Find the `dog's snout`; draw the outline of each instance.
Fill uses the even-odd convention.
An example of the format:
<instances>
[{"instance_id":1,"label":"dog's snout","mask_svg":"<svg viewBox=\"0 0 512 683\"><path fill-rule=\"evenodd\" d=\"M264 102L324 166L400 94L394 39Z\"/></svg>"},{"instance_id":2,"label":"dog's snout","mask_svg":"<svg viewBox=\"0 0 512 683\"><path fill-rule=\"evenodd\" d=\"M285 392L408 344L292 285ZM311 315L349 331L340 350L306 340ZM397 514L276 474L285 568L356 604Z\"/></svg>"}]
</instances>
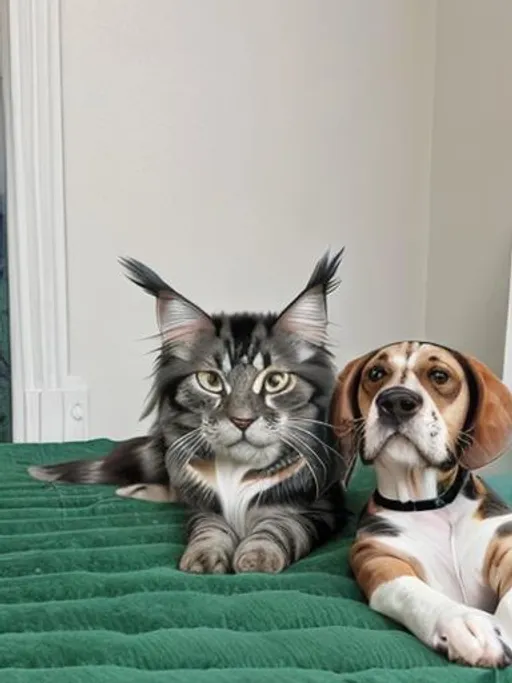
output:
<instances>
[{"instance_id":1,"label":"dog's snout","mask_svg":"<svg viewBox=\"0 0 512 683\"><path fill-rule=\"evenodd\" d=\"M383 391L377 398L376 402L380 419L401 423L416 415L422 406L423 402L421 395L411 390L404 387L394 387Z\"/></svg>"}]
</instances>

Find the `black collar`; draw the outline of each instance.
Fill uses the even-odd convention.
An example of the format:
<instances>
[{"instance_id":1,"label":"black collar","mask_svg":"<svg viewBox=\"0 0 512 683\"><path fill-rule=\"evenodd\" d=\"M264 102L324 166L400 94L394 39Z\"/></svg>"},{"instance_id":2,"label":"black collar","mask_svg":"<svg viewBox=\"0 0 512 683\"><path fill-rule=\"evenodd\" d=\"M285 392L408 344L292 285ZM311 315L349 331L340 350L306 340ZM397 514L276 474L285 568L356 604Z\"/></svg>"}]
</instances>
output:
<instances>
[{"instance_id":1,"label":"black collar","mask_svg":"<svg viewBox=\"0 0 512 683\"><path fill-rule=\"evenodd\" d=\"M375 504L394 511L411 512L423 511L440 509L452 503L464 485L470 472L460 467L456 477L448 489L435 498L424 500L402 502L384 497L377 489L372 496Z\"/></svg>"}]
</instances>

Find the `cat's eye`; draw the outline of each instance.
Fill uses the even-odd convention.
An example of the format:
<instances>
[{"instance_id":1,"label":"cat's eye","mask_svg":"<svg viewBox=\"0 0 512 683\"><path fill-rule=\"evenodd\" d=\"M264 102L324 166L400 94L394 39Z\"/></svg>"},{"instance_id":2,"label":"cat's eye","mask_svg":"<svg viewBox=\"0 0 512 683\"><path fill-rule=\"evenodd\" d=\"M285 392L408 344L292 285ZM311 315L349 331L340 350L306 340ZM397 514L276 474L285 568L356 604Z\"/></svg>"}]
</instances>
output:
<instances>
[{"instance_id":1,"label":"cat's eye","mask_svg":"<svg viewBox=\"0 0 512 683\"><path fill-rule=\"evenodd\" d=\"M281 392L288 387L292 376L288 373L282 372L271 372L265 377L264 384L264 388L267 393L275 394Z\"/></svg>"},{"instance_id":2,"label":"cat's eye","mask_svg":"<svg viewBox=\"0 0 512 683\"><path fill-rule=\"evenodd\" d=\"M377 382L384 378L387 373L384 367L380 365L375 365L369 369L367 375L368 379L372 382Z\"/></svg>"},{"instance_id":3,"label":"cat's eye","mask_svg":"<svg viewBox=\"0 0 512 683\"><path fill-rule=\"evenodd\" d=\"M219 374L213 371L201 371L196 373L196 377L199 384L203 389L211 393L220 394L223 390L224 387L223 382Z\"/></svg>"},{"instance_id":4,"label":"cat's eye","mask_svg":"<svg viewBox=\"0 0 512 683\"><path fill-rule=\"evenodd\" d=\"M430 380L435 384L440 385L446 384L450 378L449 374L445 371L438 368L434 368L429 371L428 375Z\"/></svg>"}]
</instances>

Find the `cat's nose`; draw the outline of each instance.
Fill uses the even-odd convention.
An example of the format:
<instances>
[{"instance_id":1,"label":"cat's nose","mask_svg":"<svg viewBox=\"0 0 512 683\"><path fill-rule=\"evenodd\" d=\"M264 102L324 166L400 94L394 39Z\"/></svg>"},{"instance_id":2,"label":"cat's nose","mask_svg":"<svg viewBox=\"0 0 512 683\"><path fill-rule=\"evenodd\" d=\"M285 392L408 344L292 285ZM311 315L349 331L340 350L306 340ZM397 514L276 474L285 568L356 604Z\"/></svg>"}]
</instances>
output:
<instances>
[{"instance_id":1,"label":"cat's nose","mask_svg":"<svg viewBox=\"0 0 512 683\"><path fill-rule=\"evenodd\" d=\"M244 418L231 416L230 419L233 423L237 427L242 431L244 431L254 422L255 418Z\"/></svg>"}]
</instances>

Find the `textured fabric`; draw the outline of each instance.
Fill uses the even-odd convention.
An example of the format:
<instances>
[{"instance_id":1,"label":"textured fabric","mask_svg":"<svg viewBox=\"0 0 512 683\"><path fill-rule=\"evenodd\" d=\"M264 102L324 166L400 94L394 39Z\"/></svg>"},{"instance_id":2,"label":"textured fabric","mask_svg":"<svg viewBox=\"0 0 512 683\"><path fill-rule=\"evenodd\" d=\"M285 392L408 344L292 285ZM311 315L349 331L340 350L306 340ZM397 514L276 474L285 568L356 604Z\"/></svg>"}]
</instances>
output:
<instances>
[{"instance_id":1,"label":"textured fabric","mask_svg":"<svg viewBox=\"0 0 512 683\"><path fill-rule=\"evenodd\" d=\"M352 530L280 575L191 576L175 569L183 546L184 511L179 507L117 499L109 487L54 486L29 480L25 466L105 453L111 445L106 440L81 444L29 446L0 446L2 473L0 505L0 682L5 683L245 683L363 683L415 683L512 681L512 671L495 672L452 666L394 623L368 610L346 564ZM372 485L370 471L357 473L349 499L354 510L360 507ZM502 493L512 499L512 478L493 482Z\"/></svg>"}]
</instances>

